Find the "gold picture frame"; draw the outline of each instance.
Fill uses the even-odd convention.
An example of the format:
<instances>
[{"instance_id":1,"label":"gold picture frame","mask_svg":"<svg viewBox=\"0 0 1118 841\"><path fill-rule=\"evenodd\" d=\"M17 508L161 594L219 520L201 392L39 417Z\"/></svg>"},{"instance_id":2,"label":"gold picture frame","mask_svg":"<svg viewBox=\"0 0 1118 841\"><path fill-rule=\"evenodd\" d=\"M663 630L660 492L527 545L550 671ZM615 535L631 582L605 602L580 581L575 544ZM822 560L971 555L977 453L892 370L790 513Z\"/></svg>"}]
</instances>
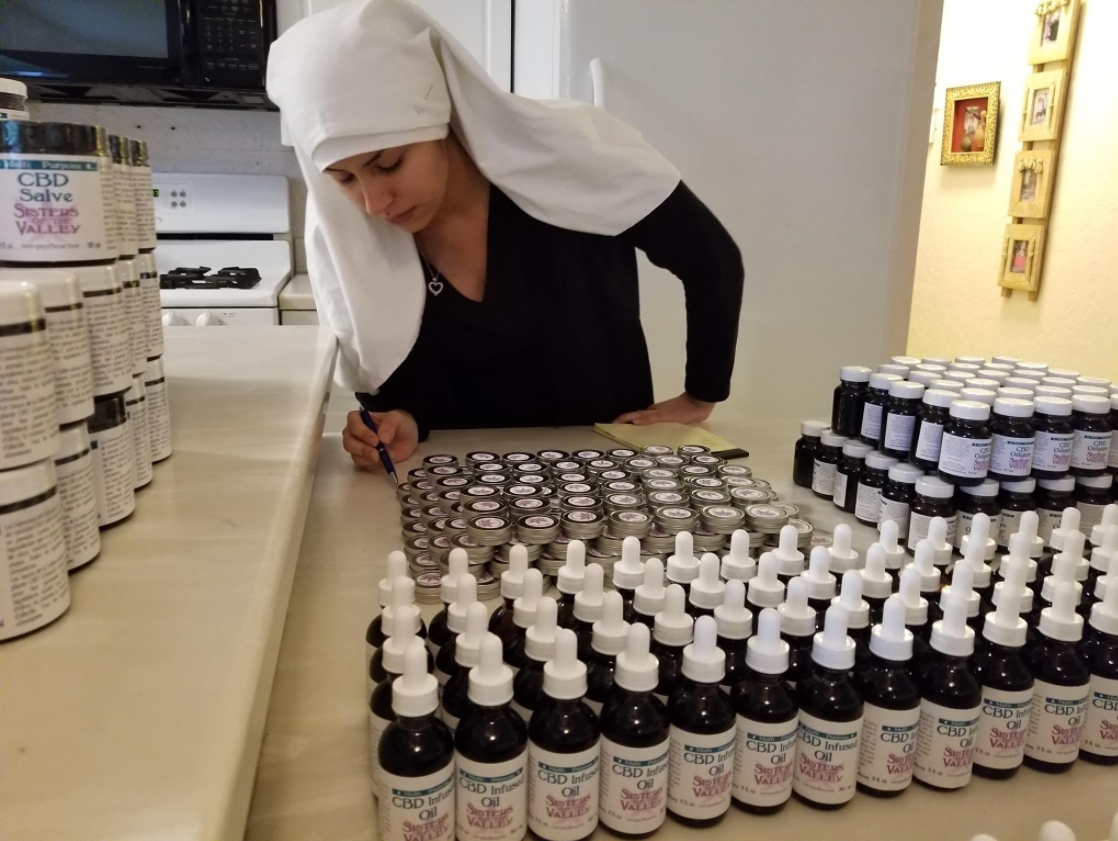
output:
<instances>
[{"instance_id":1,"label":"gold picture frame","mask_svg":"<svg viewBox=\"0 0 1118 841\"><path fill-rule=\"evenodd\" d=\"M1045 234L1045 226L1041 224L1009 224L1006 228L1003 246L999 285L1005 288L1030 292L1038 291Z\"/></svg>"},{"instance_id":2,"label":"gold picture frame","mask_svg":"<svg viewBox=\"0 0 1118 841\"><path fill-rule=\"evenodd\" d=\"M1020 152L1015 156L1009 215L1014 217L1034 219L1047 219L1051 200L1054 156L1052 150L1032 150Z\"/></svg>"},{"instance_id":3,"label":"gold picture frame","mask_svg":"<svg viewBox=\"0 0 1118 841\"><path fill-rule=\"evenodd\" d=\"M1058 137L1063 115L1066 72L1063 69L1030 74L1026 79L1026 85L1019 140L1023 142L1052 141Z\"/></svg>"},{"instance_id":4,"label":"gold picture frame","mask_svg":"<svg viewBox=\"0 0 1118 841\"><path fill-rule=\"evenodd\" d=\"M1035 9L1036 24L1029 48L1028 63L1032 65L1038 65L1067 59L1073 42L1078 21L1079 7L1079 0L1042 0Z\"/></svg>"},{"instance_id":5,"label":"gold picture frame","mask_svg":"<svg viewBox=\"0 0 1118 841\"><path fill-rule=\"evenodd\" d=\"M941 166L993 166L996 151L998 120L1000 101L1000 81L981 84L947 88L943 115L943 131L941 147Z\"/></svg>"}]
</instances>

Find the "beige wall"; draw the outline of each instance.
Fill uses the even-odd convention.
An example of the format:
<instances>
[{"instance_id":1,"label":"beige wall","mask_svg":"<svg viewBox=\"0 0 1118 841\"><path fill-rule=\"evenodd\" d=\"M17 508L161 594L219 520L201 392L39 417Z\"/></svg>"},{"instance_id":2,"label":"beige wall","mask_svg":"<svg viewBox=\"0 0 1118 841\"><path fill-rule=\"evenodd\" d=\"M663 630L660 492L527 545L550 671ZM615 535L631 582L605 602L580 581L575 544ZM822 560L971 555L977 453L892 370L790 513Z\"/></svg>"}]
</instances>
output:
<instances>
[{"instance_id":1,"label":"beige wall","mask_svg":"<svg viewBox=\"0 0 1118 841\"><path fill-rule=\"evenodd\" d=\"M1118 152L1118 1L1084 0L1075 65L1065 120L1040 299L1031 303L1023 292L1004 299L996 285L1012 175L1027 67L1027 43L1032 34L1034 0L945 0L937 79L938 103L946 87L1000 80L1002 84L1002 116L994 168L940 167L938 138L929 146L908 344L911 355L1012 354L1118 380Z\"/></svg>"}]
</instances>

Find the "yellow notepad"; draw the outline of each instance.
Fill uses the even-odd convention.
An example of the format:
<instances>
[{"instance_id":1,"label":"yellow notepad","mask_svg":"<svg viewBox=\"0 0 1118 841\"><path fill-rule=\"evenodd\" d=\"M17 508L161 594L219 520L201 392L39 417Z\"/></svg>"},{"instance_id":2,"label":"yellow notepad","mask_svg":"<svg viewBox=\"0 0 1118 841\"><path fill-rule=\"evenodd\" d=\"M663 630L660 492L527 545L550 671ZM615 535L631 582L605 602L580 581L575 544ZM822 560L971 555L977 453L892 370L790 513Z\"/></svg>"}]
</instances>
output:
<instances>
[{"instance_id":1,"label":"yellow notepad","mask_svg":"<svg viewBox=\"0 0 1118 841\"><path fill-rule=\"evenodd\" d=\"M713 451L718 451L734 449L734 445L711 432L700 427L678 423L658 423L641 426L630 424L596 424L594 428L596 432L619 443L638 450L649 445L667 445L675 449L683 445L699 445L708 447Z\"/></svg>"}]
</instances>

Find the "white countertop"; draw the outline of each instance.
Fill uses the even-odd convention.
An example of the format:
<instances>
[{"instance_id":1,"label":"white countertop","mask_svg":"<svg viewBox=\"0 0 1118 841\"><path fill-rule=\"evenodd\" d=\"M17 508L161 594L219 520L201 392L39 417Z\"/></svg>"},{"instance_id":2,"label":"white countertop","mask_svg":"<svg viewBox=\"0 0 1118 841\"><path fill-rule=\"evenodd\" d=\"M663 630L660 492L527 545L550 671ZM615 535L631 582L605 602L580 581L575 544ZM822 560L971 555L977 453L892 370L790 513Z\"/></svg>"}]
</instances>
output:
<instances>
[{"instance_id":1,"label":"white countertop","mask_svg":"<svg viewBox=\"0 0 1118 841\"><path fill-rule=\"evenodd\" d=\"M377 839L376 804L370 792L364 669L364 633L377 610L376 583L384 574L387 551L401 547L398 510L391 483L383 476L356 471L342 448L338 429L326 431L281 651L246 836L251 841L370 841ZM1066 821L1084 841L1104 838L1118 803L1118 770L1079 762L1066 775L1050 776L1025 768L1009 782L975 779L966 789L950 793L936 792L915 783L901 797L882 801L859 793L849 806L835 812L817 811L794 800L778 815L760 818L734 810L717 826L698 833L706 841L801 839L813 841L965 841L982 831L1004 841L1035 839L1041 823L1053 819ZM791 456L798 425L766 429L716 421L709 428L753 453L744 463L773 484L783 499L796 503L817 526L829 529L841 521L854 525L856 547L864 551L876 533L845 515L839 520L832 504L791 485ZM586 428L573 429L522 429L436 433L399 472L418 466L423 455L440 452L536 450L549 445L568 450L584 447L606 449L615 445ZM689 831L669 818L653 841L682 841ZM428 621L438 606L422 608ZM614 838L601 828L593 838Z\"/></svg>"},{"instance_id":2,"label":"white countertop","mask_svg":"<svg viewBox=\"0 0 1118 841\"><path fill-rule=\"evenodd\" d=\"M282 629L304 525L335 355L334 337L315 328L231 328L168 331L165 362L171 400L175 454L155 468L155 481L138 495L137 513L128 521L103 533L102 556L72 577L73 603L68 613L50 627L0 646L0 833L14 841L209 841L242 838Z\"/></svg>"},{"instance_id":3,"label":"white countertop","mask_svg":"<svg viewBox=\"0 0 1118 841\"><path fill-rule=\"evenodd\" d=\"M316 310L316 303L314 299L308 274L294 274L286 285L279 293L279 305L281 310Z\"/></svg>"}]
</instances>

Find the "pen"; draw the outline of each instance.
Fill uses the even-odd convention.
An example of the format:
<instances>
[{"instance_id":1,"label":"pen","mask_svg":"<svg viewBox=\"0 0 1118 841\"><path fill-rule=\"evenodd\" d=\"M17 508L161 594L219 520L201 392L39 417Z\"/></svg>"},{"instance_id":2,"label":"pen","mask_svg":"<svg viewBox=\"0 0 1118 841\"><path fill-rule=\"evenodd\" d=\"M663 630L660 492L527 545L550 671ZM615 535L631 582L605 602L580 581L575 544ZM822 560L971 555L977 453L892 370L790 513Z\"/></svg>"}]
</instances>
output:
<instances>
[{"instance_id":1,"label":"pen","mask_svg":"<svg viewBox=\"0 0 1118 841\"><path fill-rule=\"evenodd\" d=\"M386 448L383 443L378 441L376 448L380 457L381 462L385 469L387 474L392 478L395 484L399 484L396 470ZM366 427L375 433L378 432L376 425L370 414L363 407L359 413L362 420Z\"/></svg>"}]
</instances>

